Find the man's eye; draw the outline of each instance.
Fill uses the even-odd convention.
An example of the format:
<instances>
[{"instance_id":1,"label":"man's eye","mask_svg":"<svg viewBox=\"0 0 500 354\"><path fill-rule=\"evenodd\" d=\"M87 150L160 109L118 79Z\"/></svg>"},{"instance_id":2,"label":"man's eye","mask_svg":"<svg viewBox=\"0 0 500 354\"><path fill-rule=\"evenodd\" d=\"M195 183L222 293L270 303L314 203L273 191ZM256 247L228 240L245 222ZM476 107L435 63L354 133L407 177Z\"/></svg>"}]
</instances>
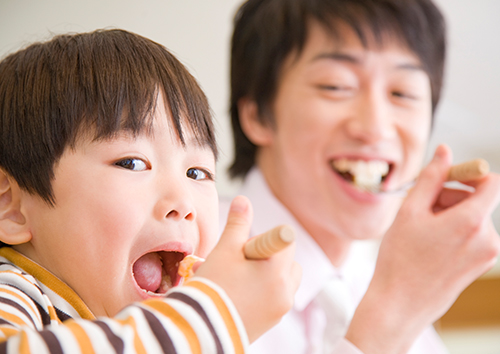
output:
<instances>
[{"instance_id":1,"label":"man's eye","mask_svg":"<svg viewBox=\"0 0 500 354\"><path fill-rule=\"evenodd\" d=\"M319 87L324 90L335 91L348 90L349 88L345 86L337 85L320 85Z\"/></svg>"},{"instance_id":2,"label":"man's eye","mask_svg":"<svg viewBox=\"0 0 500 354\"><path fill-rule=\"evenodd\" d=\"M121 160L114 163L114 165L127 169L135 171L143 171L147 169L148 167L146 163L143 160L134 158L128 158Z\"/></svg>"},{"instance_id":3,"label":"man's eye","mask_svg":"<svg viewBox=\"0 0 500 354\"><path fill-rule=\"evenodd\" d=\"M196 180L213 180L213 175L209 172L208 171L197 168L191 168L187 170L186 175L189 178Z\"/></svg>"},{"instance_id":4,"label":"man's eye","mask_svg":"<svg viewBox=\"0 0 500 354\"><path fill-rule=\"evenodd\" d=\"M416 95L411 94L407 92L401 91L394 91L391 93L393 97L408 99L416 99Z\"/></svg>"}]
</instances>

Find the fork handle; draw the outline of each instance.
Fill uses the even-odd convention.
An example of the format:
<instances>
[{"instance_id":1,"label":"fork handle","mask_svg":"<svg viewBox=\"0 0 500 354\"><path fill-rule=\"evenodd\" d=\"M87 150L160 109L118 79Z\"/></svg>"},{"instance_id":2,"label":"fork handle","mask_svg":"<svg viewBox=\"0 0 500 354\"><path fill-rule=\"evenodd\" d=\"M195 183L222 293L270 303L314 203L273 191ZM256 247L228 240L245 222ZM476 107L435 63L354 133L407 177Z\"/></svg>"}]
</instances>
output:
<instances>
[{"instance_id":1,"label":"fork handle","mask_svg":"<svg viewBox=\"0 0 500 354\"><path fill-rule=\"evenodd\" d=\"M490 169L487 161L483 159L479 158L477 159L471 160L460 164L454 165L450 168L447 179L447 181L454 181L465 182L470 181L477 180L482 178L488 174Z\"/></svg>"},{"instance_id":2,"label":"fork handle","mask_svg":"<svg viewBox=\"0 0 500 354\"><path fill-rule=\"evenodd\" d=\"M280 225L264 233L249 239L244 246L244 253L247 259L266 259L270 257L275 253L286 247L295 240L295 231L290 225Z\"/></svg>"}]
</instances>

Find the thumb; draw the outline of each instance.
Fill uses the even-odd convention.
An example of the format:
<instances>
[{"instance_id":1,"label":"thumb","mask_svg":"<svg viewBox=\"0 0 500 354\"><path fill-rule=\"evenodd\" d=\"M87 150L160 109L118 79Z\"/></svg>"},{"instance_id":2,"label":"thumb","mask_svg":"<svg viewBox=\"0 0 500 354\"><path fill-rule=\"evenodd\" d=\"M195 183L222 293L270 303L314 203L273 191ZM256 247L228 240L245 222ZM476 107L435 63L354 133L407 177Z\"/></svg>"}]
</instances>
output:
<instances>
[{"instance_id":1,"label":"thumb","mask_svg":"<svg viewBox=\"0 0 500 354\"><path fill-rule=\"evenodd\" d=\"M447 175L451 165L452 155L450 148L446 145L442 144L436 148L433 158L427 166L422 171L417 179L415 187L412 190L407 199L409 201L411 200L421 206L426 206L431 209L443 188L443 183L446 181Z\"/></svg>"},{"instance_id":2,"label":"thumb","mask_svg":"<svg viewBox=\"0 0 500 354\"><path fill-rule=\"evenodd\" d=\"M234 198L231 204L226 225L222 234L219 242L246 242L249 236L251 223L253 218L253 210L250 202L247 197L241 195Z\"/></svg>"}]
</instances>

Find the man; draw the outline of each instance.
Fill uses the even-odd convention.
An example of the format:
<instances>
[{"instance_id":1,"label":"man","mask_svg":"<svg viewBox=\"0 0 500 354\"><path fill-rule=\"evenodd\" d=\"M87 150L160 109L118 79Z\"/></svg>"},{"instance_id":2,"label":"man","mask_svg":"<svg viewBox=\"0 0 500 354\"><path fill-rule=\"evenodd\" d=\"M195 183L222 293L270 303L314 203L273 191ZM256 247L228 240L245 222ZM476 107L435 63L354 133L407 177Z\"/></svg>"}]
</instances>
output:
<instances>
[{"instance_id":1,"label":"man","mask_svg":"<svg viewBox=\"0 0 500 354\"><path fill-rule=\"evenodd\" d=\"M246 177L241 194L249 196L255 211L252 233L257 234L279 224L293 224L298 234L296 259L303 267L303 279L292 310L278 325L252 345L253 353L341 353L360 350L366 353L400 353L408 350L412 353L442 353L446 351L430 324L442 315L466 286L491 266L498 252L499 243L489 215L498 202L498 176L491 175L475 184L476 192L469 195L463 192L443 190L442 184L451 161L451 152L445 147L439 147L433 160L402 207L400 197L375 191L391 191L416 178L420 170L442 84L445 53L445 28L442 16L431 0L296 0L249 0L242 5L235 18L231 58L231 111L236 154L230 172L233 177ZM378 238L385 234L375 274L365 296L372 270L350 255L354 241Z\"/></svg>"}]
</instances>

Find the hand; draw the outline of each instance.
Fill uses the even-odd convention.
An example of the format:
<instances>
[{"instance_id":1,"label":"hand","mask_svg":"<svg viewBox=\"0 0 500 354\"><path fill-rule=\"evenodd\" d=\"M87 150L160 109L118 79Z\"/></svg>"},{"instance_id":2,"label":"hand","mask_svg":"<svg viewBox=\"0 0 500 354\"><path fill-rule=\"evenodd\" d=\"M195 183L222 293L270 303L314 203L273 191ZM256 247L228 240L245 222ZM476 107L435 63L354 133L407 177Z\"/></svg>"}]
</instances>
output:
<instances>
[{"instance_id":1,"label":"hand","mask_svg":"<svg viewBox=\"0 0 500 354\"><path fill-rule=\"evenodd\" d=\"M222 287L233 302L243 320L250 342L256 339L266 331L279 322L282 316L291 309L295 293L300 282L301 272L300 266L293 259L295 247L295 242L266 260L247 260L243 253L243 247L249 236L249 232L252 219L252 210L250 202L246 197L238 196L233 200L229 213L227 224L219 242L203 264L196 270L195 275L210 279Z\"/></svg>"},{"instance_id":2,"label":"hand","mask_svg":"<svg viewBox=\"0 0 500 354\"><path fill-rule=\"evenodd\" d=\"M470 192L443 190L442 186L451 163L451 153L446 146L439 146L431 162L422 172L415 186L403 204L393 224L384 237L381 246L374 276L367 292L356 312L346 338L366 353L404 353L420 332L444 314L463 290L473 281L493 266L500 251L500 240L491 220L491 215L500 200L500 176L491 174L473 184L475 191Z\"/></svg>"}]
</instances>

